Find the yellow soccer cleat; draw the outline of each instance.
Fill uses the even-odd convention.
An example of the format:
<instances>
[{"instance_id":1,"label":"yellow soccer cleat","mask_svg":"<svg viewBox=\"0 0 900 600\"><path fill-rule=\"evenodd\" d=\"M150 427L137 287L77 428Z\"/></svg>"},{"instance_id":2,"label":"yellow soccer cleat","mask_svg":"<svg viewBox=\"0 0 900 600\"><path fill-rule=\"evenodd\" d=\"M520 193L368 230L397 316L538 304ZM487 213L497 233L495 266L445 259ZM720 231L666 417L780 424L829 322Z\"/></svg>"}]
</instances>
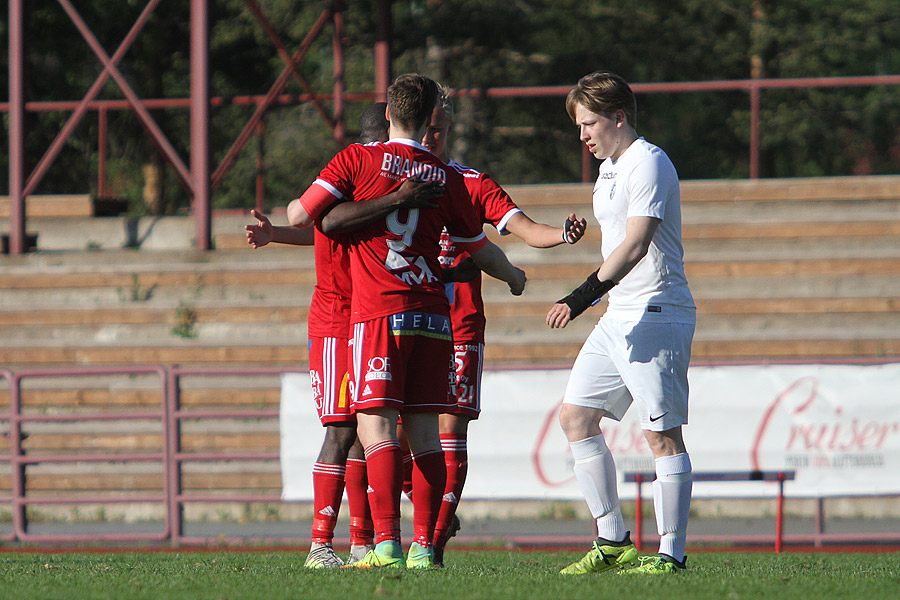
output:
<instances>
[{"instance_id":1,"label":"yellow soccer cleat","mask_svg":"<svg viewBox=\"0 0 900 600\"><path fill-rule=\"evenodd\" d=\"M414 541L410 547L406 560L406 568L430 568L435 566L434 559L434 554L433 547L424 547Z\"/></svg>"},{"instance_id":2,"label":"yellow soccer cleat","mask_svg":"<svg viewBox=\"0 0 900 600\"><path fill-rule=\"evenodd\" d=\"M637 575L646 574L652 575L659 574L673 574L686 569L686 556L684 561L680 562L672 557L665 554L660 554L656 556L647 556L639 558L640 564L632 568L621 571L620 574L625 575L629 575L633 574Z\"/></svg>"},{"instance_id":3,"label":"yellow soccer cleat","mask_svg":"<svg viewBox=\"0 0 900 600\"><path fill-rule=\"evenodd\" d=\"M600 538L595 541L590 551L580 560L561 570L559 574L568 575L579 575L593 573L598 573L630 566L636 564L637 551L630 538L630 532L626 532L625 538L620 542L613 542Z\"/></svg>"}]
</instances>

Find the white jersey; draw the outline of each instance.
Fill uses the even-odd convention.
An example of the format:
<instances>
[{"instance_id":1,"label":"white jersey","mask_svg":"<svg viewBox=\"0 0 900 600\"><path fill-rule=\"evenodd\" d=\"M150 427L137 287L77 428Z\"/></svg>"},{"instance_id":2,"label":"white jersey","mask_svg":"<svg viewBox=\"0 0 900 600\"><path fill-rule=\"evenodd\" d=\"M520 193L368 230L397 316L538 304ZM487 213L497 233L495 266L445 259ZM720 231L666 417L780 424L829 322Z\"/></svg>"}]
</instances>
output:
<instances>
[{"instance_id":1,"label":"white jersey","mask_svg":"<svg viewBox=\"0 0 900 600\"><path fill-rule=\"evenodd\" d=\"M672 322L694 323L696 319L695 305L684 273L679 182L674 165L661 149L640 138L633 142L615 162L608 158L600 165L598 178L593 190L593 209L602 233L601 253L605 260L625 239L627 218L645 216L661 220L647 254L609 293L609 307L606 314L628 321L661 320Z\"/></svg>"}]
</instances>

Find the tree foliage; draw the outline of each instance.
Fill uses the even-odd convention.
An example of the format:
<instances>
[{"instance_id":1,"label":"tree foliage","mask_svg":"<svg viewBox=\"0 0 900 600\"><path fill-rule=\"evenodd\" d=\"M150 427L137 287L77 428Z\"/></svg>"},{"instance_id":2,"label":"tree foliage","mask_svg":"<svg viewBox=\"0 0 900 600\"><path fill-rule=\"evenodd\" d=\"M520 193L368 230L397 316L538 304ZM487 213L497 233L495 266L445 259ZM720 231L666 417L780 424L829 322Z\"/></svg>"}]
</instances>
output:
<instances>
[{"instance_id":1,"label":"tree foliage","mask_svg":"<svg viewBox=\"0 0 900 600\"><path fill-rule=\"evenodd\" d=\"M487 98L484 89L515 86L569 86L586 73L599 69L616 71L632 82L673 82L900 74L900 13L894 0L606 0L591 2L569 0L398 0L393 3L393 72L421 71L466 94L458 96L452 151L456 159L491 173L504 183L542 183L580 180L581 148L560 96L522 99ZM900 167L900 97L895 86L763 91L761 109L762 176L793 176L895 173ZM683 178L747 177L749 164L750 102L745 91L639 94L638 132L668 151ZM323 164L340 148L324 118L311 103L275 105L266 113L261 148L255 139L245 147L213 197L215 207L248 207L254 204L257 151L264 154L268 206L281 205L307 187ZM101 71L101 65L56 1L30 0L25 3L27 101L79 100ZM244 0L211 0L211 93L225 99L266 93L285 64ZM119 65L124 76L140 98L184 98L190 93L189 2L162 2ZM109 186L113 194L134 200L134 209L171 213L189 206L187 194L130 111L109 112ZM347 0L344 16L345 82L349 93L373 93L377 0ZM87 114L38 188L38 193L97 191L97 114ZM75 4L101 44L111 56L146 4L144 0L95 0ZM329 1L256 0L290 53L300 44ZM212 108L212 160L217 166L255 110L254 105L224 102ZM319 94L330 94L334 83L330 25L312 44L299 70ZM27 113L27 169L32 169L69 117L69 111ZM184 108L150 111L186 163L189 155L189 112ZM350 132L368 101L362 96L346 106L345 118ZM148 173L160 174L156 206L144 207ZM98 98L122 99L121 89L108 80ZM292 79L284 92L297 96L305 91ZM4 98L8 78L0 80Z\"/></svg>"}]
</instances>

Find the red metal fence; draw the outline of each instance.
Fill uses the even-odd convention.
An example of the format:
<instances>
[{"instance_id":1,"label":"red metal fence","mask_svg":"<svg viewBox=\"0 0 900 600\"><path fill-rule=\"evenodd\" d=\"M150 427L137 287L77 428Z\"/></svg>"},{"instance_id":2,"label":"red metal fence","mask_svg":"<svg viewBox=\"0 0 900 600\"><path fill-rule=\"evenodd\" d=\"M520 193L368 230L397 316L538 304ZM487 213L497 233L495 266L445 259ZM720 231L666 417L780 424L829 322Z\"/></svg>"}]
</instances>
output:
<instances>
[{"instance_id":1,"label":"red metal fence","mask_svg":"<svg viewBox=\"0 0 900 600\"><path fill-rule=\"evenodd\" d=\"M253 452L234 450L193 452L182 449L182 424L188 420L206 422L222 419L278 419L278 410L243 407L226 409L186 409L181 406L182 380L190 376L277 376L295 370L272 368L189 368L146 365L142 366L25 369L15 372L0 369L0 378L7 382L10 402L6 412L0 412L0 429L8 438L8 452L0 452L0 464L7 463L11 474L11 494L0 497L0 505L12 506L12 531L0 539L9 542L48 543L125 542L168 542L172 544L243 543L265 539L251 533L229 537L188 535L185 530L184 508L191 503L281 504L280 494L238 494L215 491L207 493L184 493L182 468L185 464L236 461L279 461L279 452ZM22 408L23 382L45 378L97 378L105 376L142 376L154 381L159 394L158 407L146 410L44 412ZM112 429L118 424L138 421L151 422L162 443L157 451L134 452L122 451L63 454L24 448L23 425L42 423L108 423ZM162 493L140 493L126 488L109 490L106 494L86 494L60 486L51 494L29 488L26 470L28 466L80 463L84 462L117 465L140 463L155 465L162 483ZM162 507L165 517L161 528L148 531L122 531L125 527L97 533L66 533L54 530L53 525L43 525L44 533L30 531L27 507L31 506L148 503ZM822 498L817 503L815 532L807 534L785 534L782 516L785 498L785 475L775 477L779 486L777 520L771 534L691 535L692 543L735 544L774 544L779 551L783 544L900 543L900 532L834 534L825 531L825 513ZM626 481L636 481L640 495L640 483L652 480L652 474L626 474ZM638 533L638 538L649 544L656 539L652 534Z\"/></svg>"}]
</instances>

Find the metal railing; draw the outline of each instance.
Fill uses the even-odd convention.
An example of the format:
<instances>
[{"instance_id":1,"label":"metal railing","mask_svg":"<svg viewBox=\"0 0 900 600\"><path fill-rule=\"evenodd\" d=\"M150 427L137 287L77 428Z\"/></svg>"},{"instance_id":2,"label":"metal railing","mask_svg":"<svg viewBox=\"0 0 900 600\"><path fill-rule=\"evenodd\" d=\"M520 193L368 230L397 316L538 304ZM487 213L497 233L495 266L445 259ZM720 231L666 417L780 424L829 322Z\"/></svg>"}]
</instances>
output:
<instances>
[{"instance_id":1,"label":"metal railing","mask_svg":"<svg viewBox=\"0 0 900 600\"><path fill-rule=\"evenodd\" d=\"M193 502L277 503L281 496L273 494L185 494L182 490L182 466L186 461L279 460L279 452L184 452L181 447L181 424L183 420L278 418L278 409L183 410L180 403L182 377L189 375L276 375L293 371L289 369L269 368L217 369L166 367L156 365L116 367L32 368L18 371L0 370L0 377L7 382L9 397L8 412L0 412L0 423L8 422L8 429L0 429L8 440L8 454L0 453L0 463L7 462L10 468L11 494L0 496L0 504L11 505L12 532L0 538L5 541L71 543L100 541L104 542L169 541L174 545L204 543L206 538L186 536L184 532L184 505ZM136 376L156 375L159 382L159 407L153 410L70 412L51 414L34 414L23 409L23 382L30 379L69 377L98 377L115 375ZM32 423L99 423L156 422L161 441L159 450L138 452L55 453L26 450L24 442L28 436L22 426ZM30 466L75 463L158 463L162 486L160 493L131 493L127 488L106 494L97 493L83 494L76 491L42 495L29 493L26 470ZM113 504L144 503L162 506L165 513L164 526L160 531L80 533L34 533L29 530L28 506L46 505ZM232 542L243 540L217 538L217 541Z\"/></svg>"},{"instance_id":2,"label":"metal railing","mask_svg":"<svg viewBox=\"0 0 900 600\"><path fill-rule=\"evenodd\" d=\"M9 404L6 413L0 407L0 436L8 437L8 453L0 453L0 463L9 463L11 476L10 495L0 495L0 504L12 506L12 532L1 537L1 541L38 543L131 542L169 542L173 545L214 543L240 543L259 539L246 536L213 538L186 534L184 508L192 503L282 503L280 494L204 493L184 493L182 467L187 462L241 461L279 461L279 452L226 450L189 452L182 448L182 423L187 420L244 419L279 419L278 409L231 408L186 410L181 404L182 378L190 376L245 376L280 375L299 371L286 368L217 368L138 365L115 367L34 368L15 371L0 369L0 377L8 386ZM23 381L39 378L96 377L117 375L154 377L160 394L158 409L148 410L74 412L51 414L23 407ZM55 454L25 449L27 434L22 428L26 424L97 422L112 424L135 421L156 421L161 441L159 451ZM26 467L42 464L68 465L80 462L103 463L158 463L162 479L161 492L136 494L124 488L107 494L81 494L77 491L55 489L56 495L34 495L27 486ZM163 528L155 531L82 533L36 533L29 531L28 507L44 505L101 504L150 503L162 506L165 513ZM824 499L817 498L814 533L800 535L784 533L784 482L793 479L792 471L733 473L696 473L695 481L750 481L757 479L778 482L775 534L690 535L693 543L774 544L777 553L787 544L812 544L818 547L834 543L900 543L900 532L826 533ZM625 473L625 481L637 483L636 507L636 544L652 543L656 536L641 531L642 498L641 485L653 480L654 473Z\"/></svg>"},{"instance_id":3,"label":"metal railing","mask_svg":"<svg viewBox=\"0 0 900 600\"><path fill-rule=\"evenodd\" d=\"M27 506L32 505L145 502L152 503L168 503L166 488L161 495L143 494L122 496L110 495L90 495L42 496L32 497L27 494L26 481L26 466L41 464L69 464L79 462L158 462L163 472L171 462L168 452L169 443L165 443L160 452L119 453L115 452L66 455L41 454L26 453L23 448L23 423L67 423L97 421L110 423L118 421L155 420L159 422L159 432L165 442L169 435L169 429L166 424L167 409L165 388L166 370L158 366L135 366L131 367L61 368L27 369L5 375L10 383L10 408L9 417L10 461L12 481L12 504L13 539L24 542L51 541L49 542L168 540L171 536L169 529L152 533L34 534L27 531ZM158 411L140 411L61 414L25 414L22 408L22 382L28 378L119 375L134 375L155 373L160 379L161 401Z\"/></svg>"},{"instance_id":4,"label":"metal railing","mask_svg":"<svg viewBox=\"0 0 900 600\"><path fill-rule=\"evenodd\" d=\"M184 530L184 505L193 502L209 502L274 503L281 502L281 495L269 494L186 494L182 492L182 465L188 461L252 460L279 460L279 452L184 452L181 447L181 422L186 419L267 418L278 419L279 411L255 409L186 411L182 409L180 399L181 388L180 383L182 377L190 375L231 375L236 373L235 369L221 368L188 368L174 367L169 369L167 381L168 421L168 442L170 464L167 470L169 508L167 520L173 543L205 543L207 538L186 536ZM277 368L259 368L255 369L243 369L238 373L258 375L265 374L277 375L291 371ZM233 542L241 540L217 538L220 542Z\"/></svg>"}]
</instances>

